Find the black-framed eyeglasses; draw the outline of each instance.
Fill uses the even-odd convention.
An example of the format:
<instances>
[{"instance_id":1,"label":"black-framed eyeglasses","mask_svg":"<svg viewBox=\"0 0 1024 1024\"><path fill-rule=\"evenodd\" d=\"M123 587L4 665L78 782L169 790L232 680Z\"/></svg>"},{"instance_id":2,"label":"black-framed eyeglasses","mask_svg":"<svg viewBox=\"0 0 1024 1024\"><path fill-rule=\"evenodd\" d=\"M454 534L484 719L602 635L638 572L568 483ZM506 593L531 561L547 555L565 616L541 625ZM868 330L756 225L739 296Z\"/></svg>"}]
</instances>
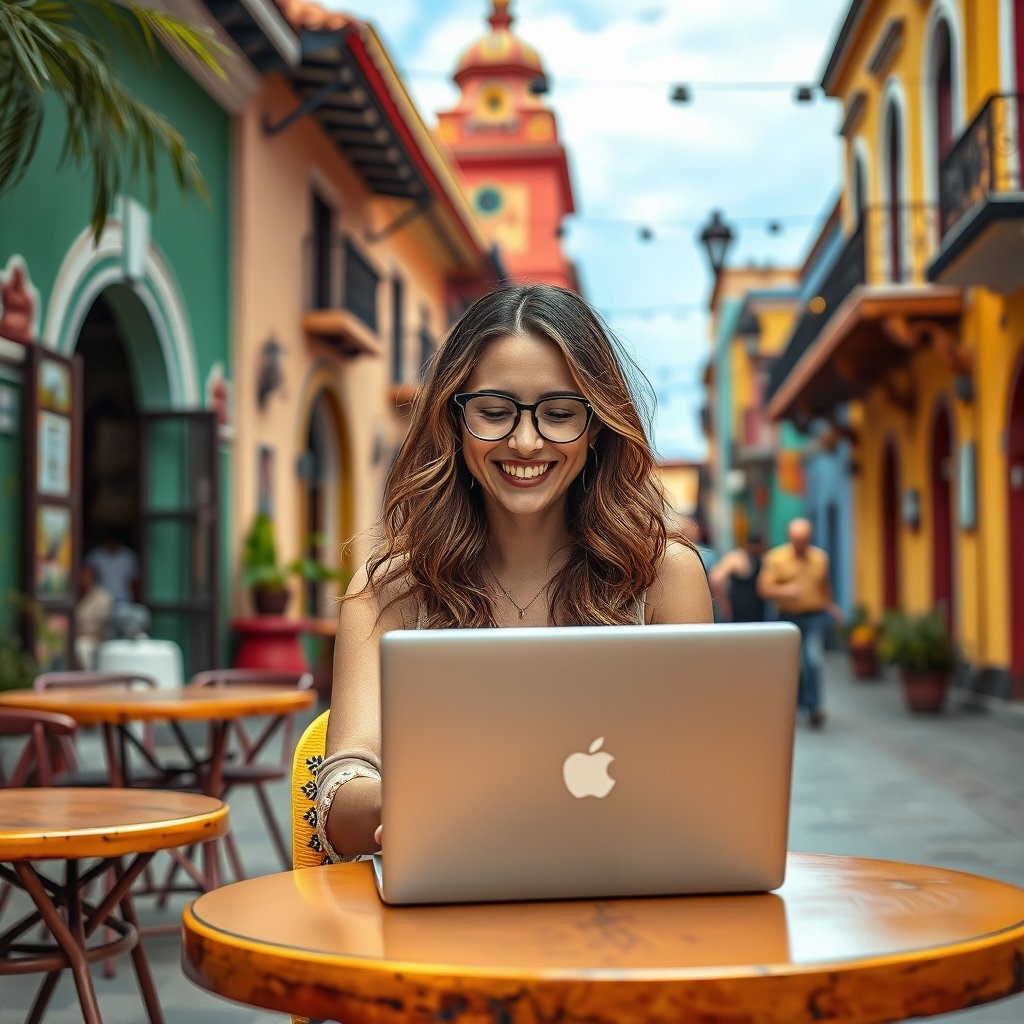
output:
<instances>
[{"instance_id":1,"label":"black-framed eyeglasses","mask_svg":"<svg viewBox=\"0 0 1024 1024\"><path fill-rule=\"evenodd\" d=\"M577 395L554 395L531 405L522 404L504 394L484 391L455 394L452 401L461 411L466 428L476 438L487 441L499 441L513 433L519 424L523 412L530 413L537 433L550 442L562 444L574 442L586 432L593 416L593 409L589 402Z\"/></svg>"}]
</instances>

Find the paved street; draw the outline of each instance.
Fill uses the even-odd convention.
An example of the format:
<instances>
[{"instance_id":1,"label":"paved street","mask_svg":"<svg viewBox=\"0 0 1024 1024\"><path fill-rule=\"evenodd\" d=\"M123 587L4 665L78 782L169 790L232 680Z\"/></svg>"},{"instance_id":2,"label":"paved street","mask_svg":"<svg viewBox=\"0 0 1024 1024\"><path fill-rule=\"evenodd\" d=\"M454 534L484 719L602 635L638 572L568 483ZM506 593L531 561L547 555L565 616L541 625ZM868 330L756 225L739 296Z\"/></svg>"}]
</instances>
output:
<instances>
[{"instance_id":1,"label":"paved street","mask_svg":"<svg viewBox=\"0 0 1024 1024\"><path fill-rule=\"evenodd\" d=\"M796 753L790 847L795 850L848 854L920 862L988 875L1024 886L1024 715L981 711L954 702L943 717L912 718L903 709L895 675L875 684L850 681L843 657L831 654L826 694L830 720L822 733L799 727ZM264 1024L284 1018L223 1002L193 987L180 975L178 938L171 936L146 940L168 1024ZM121 962L115 980L95 975L106 1024L134 1024L143 1017L129 967ZM232 817L251 870L275 870L270 851L263 843L255 804L246 796L232 802ZM969 1024L1020 1024L1024 1019L1024 996L937 1020ZM0 979L0 1024L22 1021L33 986L31 978ZM70 979L64 977L45 1020L54 1024L77 1024L80 1020ZM146 910L141 900L139 911L149 920L168 918ZM287 812L287 791L280 788L282 816Z\"/></svg>"}]
</instances>

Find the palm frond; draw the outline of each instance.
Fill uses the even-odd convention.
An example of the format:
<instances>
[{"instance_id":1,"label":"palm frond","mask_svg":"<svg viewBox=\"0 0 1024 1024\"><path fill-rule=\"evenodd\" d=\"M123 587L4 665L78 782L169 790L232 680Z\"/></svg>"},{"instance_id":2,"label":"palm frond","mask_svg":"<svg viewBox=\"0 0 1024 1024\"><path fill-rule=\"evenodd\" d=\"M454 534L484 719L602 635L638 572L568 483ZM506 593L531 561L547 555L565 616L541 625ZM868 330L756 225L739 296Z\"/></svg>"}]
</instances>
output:
<instances>
[{"instance_id":1,"label":"palm frond","mask_svg":"<svg viewBox=\"0 0 1024 1024\"><path fill-rule=\"evenodd\" d=\"M150 206L156 203L156 173L160 156L167 157L178 188L209 197L197 160L178 131L167 120L138 99L118 81L112 71L109 47L103 36L113 34L155 59L159 51L155 40L192 57L224 76L216 55L229 52L208 33L180 19L133 3L120 4L112 0L78 0L73 13L68 0L0 0L0 194L20 182L37 148L43 114L43 94L52 90L65 111L66 125L60 160L90 172L93 185L91 225L97 239L126 172L134 179L141 176L148 182ZM110 31L102 32L101 21Z\"/></svg>"},{"instance_id":2,"label":"palm frond","mask_svg":"<svg viewBox=\"0 0 1024 1024\"><path fill-rule=\"evenodd\" d=\"M37 146L42 124L42 102L40 93L15 77L9 76L0 81L0 193L13 188L23 179Z\"/></svg>"},{"instance_id":3,"label":"palm frond","mask_svg":"<svg viewBox=\"0 0 1024 1024\"><path fill-rule=\"evenodd\" d=\"M207 68L222 78L227 77L220 59L231 56L231 51L217 40L210 32L172 14L155 10L138 3L121 3L116 0L82 0L83 13L92 12L100 15L100 24L109 27L125 42L137 46L142 43L151 59L158 60L159 51L155 41L159 38L168 49L196 58Z\"/></svg>"}]
</instances>

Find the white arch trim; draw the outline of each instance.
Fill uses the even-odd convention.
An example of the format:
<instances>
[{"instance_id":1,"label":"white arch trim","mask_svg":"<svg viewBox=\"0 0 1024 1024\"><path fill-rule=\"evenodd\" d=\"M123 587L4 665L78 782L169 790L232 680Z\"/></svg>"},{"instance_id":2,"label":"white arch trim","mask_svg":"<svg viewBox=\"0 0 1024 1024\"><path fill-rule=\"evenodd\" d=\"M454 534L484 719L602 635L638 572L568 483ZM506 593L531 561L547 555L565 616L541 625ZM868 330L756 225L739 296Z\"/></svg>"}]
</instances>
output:
<instances>
[{"instance_id":1,"label":"white arch trim","mask_svg":"<svg viewBox=\"0 0 1024 1024\"><path fill-rule=\"evenodd\" d=\"M999 7L999 31L1000 75L1001 91L1008 93L1017 92L1016 75L1015 24L1014 0L1000 0Z\"/></svg>"},{"instance_id":2,"label":"white arch trim","mask_svg":"<svg viewBox=\"0 0 1024 1024\"><path fill-rule=\"evenodd\" d=\"M71 355L89 310L97 297L111 284L121 284L132 289L150 315L167 370L172 408L195 408L200 406L200 390L192 336L186 311L170 269L157 249L151 243L146 249L142 281L128 280L124 271L124 234L121 220L109 218L98 242L94 244L91 230L83 230L69 249L58 272L49 301L41 340L45 347Z\"/></svg>"},{"instance_id":3,"label":"white arch trim","mask_svg":"<svg viewBox=\"0 0 1024 1024\"><path fill-rule=\"evenodd\" d=\"M938 131L934 93L937 73L936 50L939 25L944 23L949 33L952 72L951 95L953 130L954 135L960 134L965 124L965 49L961 15L956 0L933 0L927 20L922 55L922 68L920 80L921 132L924 200L929 203L937 203L938 195L937 171L933 157L936 147Z\"/></svg>"}]
</instances>

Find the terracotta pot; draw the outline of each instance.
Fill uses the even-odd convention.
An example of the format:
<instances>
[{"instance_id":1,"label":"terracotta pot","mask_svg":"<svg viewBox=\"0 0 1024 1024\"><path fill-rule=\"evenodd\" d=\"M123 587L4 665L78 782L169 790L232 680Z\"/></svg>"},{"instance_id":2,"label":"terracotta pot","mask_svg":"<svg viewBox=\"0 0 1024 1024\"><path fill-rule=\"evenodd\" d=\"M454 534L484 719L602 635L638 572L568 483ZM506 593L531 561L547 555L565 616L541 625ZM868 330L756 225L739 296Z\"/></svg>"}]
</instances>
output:
<instances>
[{"instance_id":1,"label":"terracotta pot","mask_svg":"<svg viewBox=\"0 0 1024 1024\"><path fill-rule=\"evenodd\" d=\"M901 673L905 700L908 709L914 712L929 713L937 713L943 710L949 683L949 675L946 671L923 670L915 670L904 668Z\"/></svg>"},{"instance_id":2,"label":"terracotta pot","mask_svg":"<svg viewBox=\"0 0 1024 1024\"><path fill-rule=\"evenodd\" d=\"M254 587L251 591L254 610L258 615L279 615L283 614L289 602L291 595L289 589L272 587Z\"/></svg>"},{"instance_id":3,"label":"terracotta pot","mask_svg":"<svg viewBox=\"0 0 1024 1024\"><path fill-rule=\"evenodd\" d=\"M854 677L858 679L874 679L879 677L880 668L877 647L872 644L859 646L849 645L848 650Z\"/></svg>"}]
</instances>

